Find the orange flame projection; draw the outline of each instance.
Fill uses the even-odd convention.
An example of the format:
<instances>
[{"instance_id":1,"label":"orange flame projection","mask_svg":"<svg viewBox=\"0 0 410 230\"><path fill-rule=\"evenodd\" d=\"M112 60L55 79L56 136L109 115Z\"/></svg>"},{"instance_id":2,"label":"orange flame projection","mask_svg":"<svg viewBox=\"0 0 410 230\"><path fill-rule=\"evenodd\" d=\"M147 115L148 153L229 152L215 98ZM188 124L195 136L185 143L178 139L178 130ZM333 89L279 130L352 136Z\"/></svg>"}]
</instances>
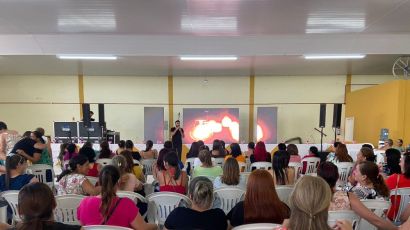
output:
<instances>
[{"instance_id":1,"label":"orange flame projection","mask_svg":"<svg viewBox=\"0 0 410 230\"><path fill-rule=\"evenodd\" d=\"M194 128L190 133L190 137L194 140L196 141L200 140L204 140L212 137L214 133L218 133L222 132L223 127L229 129L231 137L236 141L239 141L239 123L235 121L232 121L232 119L225 115L220 123L214 120L196 120L196 124Z\"/></svg>"}]
</instances>

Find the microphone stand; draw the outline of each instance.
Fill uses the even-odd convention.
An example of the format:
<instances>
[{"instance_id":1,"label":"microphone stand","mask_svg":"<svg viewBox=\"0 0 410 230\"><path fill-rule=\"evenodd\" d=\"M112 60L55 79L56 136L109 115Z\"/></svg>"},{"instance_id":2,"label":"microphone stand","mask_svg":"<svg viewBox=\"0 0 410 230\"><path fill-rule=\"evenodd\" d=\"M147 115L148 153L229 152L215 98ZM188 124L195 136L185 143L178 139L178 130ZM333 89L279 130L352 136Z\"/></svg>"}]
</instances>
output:
<instances>
[{"instance_id":1,"label":"microphone stand","mask_svg":"<svg viewBox=\"0 0 410 230\"><path fill-rule=\"evenodd\" d=\"M327 135L323 132L323 128L325 127L320 127L321 129L320 130L316 128L313 128L321 134L321 142L320 140L321 148L321 152L323 152L323 136L327 137Z\"/></svg>"}]
</instances>

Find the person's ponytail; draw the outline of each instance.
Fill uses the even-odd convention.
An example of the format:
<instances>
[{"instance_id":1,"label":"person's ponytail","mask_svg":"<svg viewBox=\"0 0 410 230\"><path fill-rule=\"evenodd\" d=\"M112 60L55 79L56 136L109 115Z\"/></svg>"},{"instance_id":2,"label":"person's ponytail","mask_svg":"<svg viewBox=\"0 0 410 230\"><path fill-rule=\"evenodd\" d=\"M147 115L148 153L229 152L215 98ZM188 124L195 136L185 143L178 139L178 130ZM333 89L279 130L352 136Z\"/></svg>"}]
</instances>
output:
<instances>
[{"instance_id":1,"label":"person's ponytail","mask_svg":"<svg viewBox=\"0 0 410 230\"><path fill-rule=\"evenodd\" d=\"M389 197L390 195L390 191L385 182L382 175L379 174L375 180L371 182L373 182L374 189L375 189L377 193L384 197Z\"/></svg>"},{"instance_id":2,"label":"person's ponytail","mask_svg":"<svg viewBox=\"0 0 410 230\"><path fill-rule=\"evenodd\" d=\"M117 183L120 178L120 174L118 170L115 166L110 165L106 165L102 170L99 177L99 182L101 185L101 205L99 210L101 214L103 217L104 222L106 222L108 217L111 206L113 201L116 196L116 191L115 187Z\"/></svg>"}]
</instances>

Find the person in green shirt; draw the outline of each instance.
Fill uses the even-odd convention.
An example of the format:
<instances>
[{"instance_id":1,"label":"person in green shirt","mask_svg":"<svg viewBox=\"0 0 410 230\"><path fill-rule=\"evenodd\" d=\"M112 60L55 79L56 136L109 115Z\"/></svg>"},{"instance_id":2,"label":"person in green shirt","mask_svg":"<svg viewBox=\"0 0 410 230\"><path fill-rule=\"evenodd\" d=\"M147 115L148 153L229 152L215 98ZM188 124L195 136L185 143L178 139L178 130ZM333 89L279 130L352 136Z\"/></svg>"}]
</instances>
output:
<instances>
[{"instance_id":1,"label":"person in green shirt","mask_svg":"<svg viewBox=\"0 0 410 230\"><path fill-rule=\"evenodd\" d=\"M198 157L201 162L201 166L197 167L195 167L193 175L193 177L202 176L204 176L208 178L212 181L217 177L222 175L223 171L221 167L219 166L213 166L212 161L211 153L208 150L204 149L199 152Z\"/></svg>"}]
</instances>

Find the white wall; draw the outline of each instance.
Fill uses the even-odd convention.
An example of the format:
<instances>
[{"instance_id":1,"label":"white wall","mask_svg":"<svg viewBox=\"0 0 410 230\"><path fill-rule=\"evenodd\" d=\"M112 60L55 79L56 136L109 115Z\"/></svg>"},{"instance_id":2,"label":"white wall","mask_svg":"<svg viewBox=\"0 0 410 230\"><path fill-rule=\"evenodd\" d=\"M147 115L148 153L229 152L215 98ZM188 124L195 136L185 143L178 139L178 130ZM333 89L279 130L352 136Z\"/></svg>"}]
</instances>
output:
<instances>
[{"instance_id":1,"label":"white wall","mask_svg":"<svg viewBox=\"0 0 410 230\"><path fill-rule=\"evenodd\" d=\"M256 121L256 110L258 106L278 106L278 140L282 141L294 137L302 137L303 141L320 142L320 136L313 128L318 127L319 117L319 103L344 103L346 76L255 76L255 109L254 113ZM0 120L5 121L11 129L15 129L21 132L41 126L45 128L47 132L52 134L52 121L63 121L80 120L80 111L78 89L78 76L0 76ZM131 139L135 142L143 143L143 136L144 106L155 106L164 107L165 120L168 121L168 80L166 76L155 77L113 76L84 76L84 95L86 103L92 103L91 108L95 113L94 117L98 120L98 110L97 103L106 103L105 109L108 128L121 132L121 139ZM174 121L179 111L182 115L182 108L209 108L228 107L239 108L241 125L240 130L240 142L248 142L249 84L249 77L207 77L208 82L204 83L204 77L186 77L174 76ZM376 84L394 79L390 76L356 76L352 77L352 84ZM329 135L324 141L329 141L333 139L332 123L333 105L328 105L325 133ZM344 110L342 116L342 128L344 119Z\"/></svg>"}]
</instances>

